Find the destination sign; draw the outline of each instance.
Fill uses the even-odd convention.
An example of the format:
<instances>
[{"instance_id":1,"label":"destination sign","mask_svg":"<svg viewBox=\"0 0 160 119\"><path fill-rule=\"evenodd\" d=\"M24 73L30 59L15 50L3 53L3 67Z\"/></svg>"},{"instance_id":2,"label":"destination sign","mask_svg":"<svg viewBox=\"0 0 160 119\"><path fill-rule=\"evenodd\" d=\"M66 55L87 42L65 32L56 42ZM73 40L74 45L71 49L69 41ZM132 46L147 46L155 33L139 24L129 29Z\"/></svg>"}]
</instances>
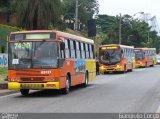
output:
<instances>
[{"instance_id":1,"label":"destination sign","mask_svg":"<svg viewBox=\"0 0 160 119\"><path fill-rule=\"evenodd\" d=\"M43 40L56 39L56 33L22 33L18 34L11 34L10 39L11 41L18 40L16 41L23 40Z\"/></svg>"},{"instance_id":2,"label":"destination sign","mask_svg":"<svg viewBox=\"0 0 160 119\"><path fill-rule=\"evenodd\" d=\"M108 47L102 47L101 50L113 49L117 49L119 47L115 46L110 46Z\"/></svg>"}]
</instances>

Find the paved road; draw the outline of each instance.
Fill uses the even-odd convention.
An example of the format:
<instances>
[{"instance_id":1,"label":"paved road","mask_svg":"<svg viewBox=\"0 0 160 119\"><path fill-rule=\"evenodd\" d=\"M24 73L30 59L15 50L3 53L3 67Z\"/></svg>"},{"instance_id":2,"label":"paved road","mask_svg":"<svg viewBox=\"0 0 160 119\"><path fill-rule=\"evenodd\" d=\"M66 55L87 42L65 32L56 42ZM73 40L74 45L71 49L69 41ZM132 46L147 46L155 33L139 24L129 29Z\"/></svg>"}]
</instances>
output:
<instances>
[{"instance_id":1,"label":"paved road","mask_svg":"<svg viewBox=\"0 0 160 119\"><path fill-rule=\"evenodd\" d=\"M101 75L96 78L87 88L77 87L78 88L73 88L69 95L62 95L55 91L39 91L33 92L27 97L23 97L20 93L14 94L7 96L0 97L0 112L12 112L16 113L20 112L24 113L31 112L39 113L44 112L44 113L67 112L74 113L79 112L83 113L84 112L89 112L93 113L100 112L114 113L119 112L117 113L130 112L153 112L151 113L157 112L160 104L160 66L156 66L152 68L140 69L136 69L132 72L124 74L113 74Z\"/></svg>"}]
</instances>

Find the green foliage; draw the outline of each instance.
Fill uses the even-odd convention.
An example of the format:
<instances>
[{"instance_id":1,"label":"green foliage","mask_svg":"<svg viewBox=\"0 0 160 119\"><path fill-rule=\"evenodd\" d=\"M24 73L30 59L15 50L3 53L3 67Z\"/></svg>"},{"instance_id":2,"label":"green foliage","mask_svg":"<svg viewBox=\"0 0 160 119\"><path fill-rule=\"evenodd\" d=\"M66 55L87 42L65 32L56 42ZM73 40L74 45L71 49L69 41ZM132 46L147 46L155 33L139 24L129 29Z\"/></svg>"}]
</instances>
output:
<instances>
[{"instance_id":1,"label":"green foliage","mask_svg":"<svg viewBox=\"0 0 160 119\"><path fill-rule=\"evenodd\" d=\"M79 0L79 8L78 6L79 12L79 19L81 23L86 24L87 24L88 19L92 18L94 14L95 15L98 14L99 10L99 5L97 0ZM65 9L64 18L66 20L70 20L75 21L75 12L76 0L64 0Z\"/></svg>"},{"instance_id":2,"label":"green foliage","mask_svg":"<svg viewBox=\"0 0 160 119\"><path fill-rule=\"evenodd\" d=\"M7 36L8 36L10 32L15 31L18 29L18 28L5 25L1 25L0 23L0 43L1 41L0 46L0 51L3 47L6 53L7 41Z\"/></svg>"},{"instance_id":3,"label":"green foliage","mask_svg":"<svg viewBox=\"0 0 160 119\"><path fill-rule=\"evenodd\" d=\"M8 68L6 67L0 67L0 76L7 76L8 72Z\"/></svg>"},{"instance_id":4,"label":"green foliage","mask_svg":"<svg viewBox=\"0 0 160 119\"><path fill-rule=\"evenodd\" d=\"M117 18L113 16L103 15L98 15L97 18L97 31L99 35L99 33L105 37L102 37L107 39L105 40L104 38L103 41L104 39L103 43L118 43L118 20Z\"/></svg>"},{"instance_id":5,"label":"green foliage","mask_svg":"<svg viewBox=\"0 0 160 119\"><path fill-rule=\"evenodd\" d=\"M151 29L148 25L148 24L142 21L136 20L138 19L133 19L132 17L128 15L123 15L125 16L122 16L121 26L122 30L121 29L122 35L122 44L127 45L129 45L137 47L155 47L158 49L160 49L159 40L160 38L155 31L151 31ZM103 42L101 43L108 44L115 43L117 44L119 40L119 24L120 18L119 16L113 17L115 16L102 15L98 15L97 18L97 23L98 33L102 34L105 36Z\"/></svg>"},{"instance_id":6,"label":"green foliage","mask_svg":"<svg viewBox=\"0 0 160 119\"><path fill-rule=\"evenodd\" d=\"M50 23L55 24L59 21L62 14L62 8L63 4L59 1L61 0L13 0L15 1L13 5L16 6L16 15L17 13L18 26L20 26L27 29L48 29L48 27Z\"/></svg>"}]
</instances>

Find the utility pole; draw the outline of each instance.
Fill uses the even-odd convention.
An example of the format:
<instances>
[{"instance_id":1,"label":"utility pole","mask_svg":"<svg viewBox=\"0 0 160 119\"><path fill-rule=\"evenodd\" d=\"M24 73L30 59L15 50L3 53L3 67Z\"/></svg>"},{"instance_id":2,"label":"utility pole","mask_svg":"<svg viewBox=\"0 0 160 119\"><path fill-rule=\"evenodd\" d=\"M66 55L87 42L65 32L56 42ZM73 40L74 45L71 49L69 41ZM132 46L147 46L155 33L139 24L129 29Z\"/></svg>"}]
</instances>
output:
<instances>
[{"instance_id":1,"label":"utility pole","mask_svg":"<svg viewBox=\"0 0 160 119\"><path fill-rule=\"evenodd\" d=\"M148 46L149 48L150 46L150 36L149 35L150 35L148 30Z\"/></svg>"},{"instance_id":2,"label":"utility pole","mask_svg":"<svg viewBox=\"0 0 160 119\"><path fill-rule=\"evenodd\" d=\"M121 14L120 12L120 16L119 25L119 44L121 44L121 25L122 17L121 19Z\"/></svg>"},{"instance_id":3,"label":"utility pole","mask_svg":"<svg viewBox=\"0 0 160 119\"><path fill-rule=\"evenodd\" d=\"M76 5L75 18L75 30L78 30L78 9L79 5L78 4L78 0L76 0Z\"/></svg>"}]
</instances>

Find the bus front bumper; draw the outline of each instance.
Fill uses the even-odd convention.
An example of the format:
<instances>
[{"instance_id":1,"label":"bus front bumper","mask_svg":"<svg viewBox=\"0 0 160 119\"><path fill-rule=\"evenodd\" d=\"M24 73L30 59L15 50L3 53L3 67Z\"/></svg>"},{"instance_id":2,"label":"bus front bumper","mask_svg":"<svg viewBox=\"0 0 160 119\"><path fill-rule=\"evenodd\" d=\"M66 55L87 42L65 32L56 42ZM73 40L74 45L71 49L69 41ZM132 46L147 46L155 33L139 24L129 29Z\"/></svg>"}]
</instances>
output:
<instances>
[{"instance_id":1,"label":"bus front bumper","mask_svg":"<svg viewBox=\"0 0 160 119\"><path fill-rule=\"evenodd\" d=\"M101 73L108 72L117 72L125 70L123 68L123 67L116 68L118 67L105 68L100 67L99 69Z\"/></svg>"},{"instance_id":2,"label":"bus front bumper","mask_svg":"<svg viewBox=\"0 0 160 119\"><path fill-rule=\"evenodd\" d=\"M39 90L46 89L60 89L60 85L59 82L54 82L40 83L24 83L12 82L8 82L8 89L11 90L27 89Z\"/></svg>"},{"instance_id":3,"label":"bus front bumper","mask_svg":"<svg viewBox=\"0 0 160 119\"><path fill-rule=\"evenodd\" d=\"M141 63L137 64L135 64L136 68L143 67L145 67L145 65Z\"/></svg>"}]
</instances>

